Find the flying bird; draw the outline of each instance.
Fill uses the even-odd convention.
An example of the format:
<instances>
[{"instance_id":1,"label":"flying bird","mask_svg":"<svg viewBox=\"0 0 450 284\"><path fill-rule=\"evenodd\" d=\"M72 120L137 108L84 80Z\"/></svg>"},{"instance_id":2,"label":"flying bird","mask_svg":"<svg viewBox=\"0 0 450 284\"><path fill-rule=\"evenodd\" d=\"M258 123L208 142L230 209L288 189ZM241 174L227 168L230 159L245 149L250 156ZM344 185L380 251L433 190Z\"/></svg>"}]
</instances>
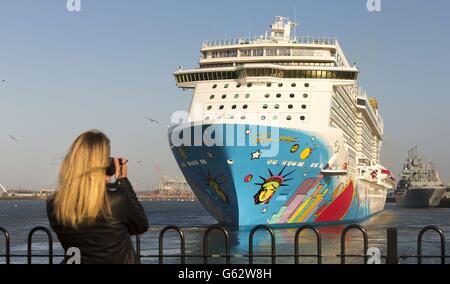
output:
<instances>
[{"instance_id":1,"label":"flying bird","mask_svg":"<svg viewBox=\"0 0 450 284\"><path fill-rule=\"evenodd\" d=\"M8 135L10 139L14 140L15 142L19 142L19 140L15 137L11 135Z\"/></svg>"},{"instance_id":2,"label":"flying bird","mask_svg":"<svg viewBox=\"0 0 450 284\"><path fill-rule=\"evenodd\" d=\"M136 163L140 164L144 161L138 160L140 161L136 161Z\"/></svg>"},{"instance_id":3,"label":"flying bird","mask_svg":"<svg viewBox=\"0 0 450 284\"><path fill-rule=\"evenodd\" d=\"M158 123L160 122L151 118L145 118L148 120L152 123L160 124Z\"/></svg>"}]
</instances>

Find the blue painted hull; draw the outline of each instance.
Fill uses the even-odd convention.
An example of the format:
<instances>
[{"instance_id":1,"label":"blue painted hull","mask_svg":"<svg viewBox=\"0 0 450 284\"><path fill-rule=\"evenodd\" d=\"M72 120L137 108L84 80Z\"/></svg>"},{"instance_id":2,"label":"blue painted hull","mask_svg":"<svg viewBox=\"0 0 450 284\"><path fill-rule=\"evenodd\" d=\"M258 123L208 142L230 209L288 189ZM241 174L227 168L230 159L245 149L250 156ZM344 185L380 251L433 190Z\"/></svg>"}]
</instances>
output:
<instances>
[{"instance_id":1,"label":"blue painted hull","mask_svg":"<svg viewBox=\"0 0 450 284\"><path fill-rule=\"evenodd\" d=\"M321 171L327 164L332 153L332 148L326 140L314 133L282 128L261 129L257 126L220 124L222 125L202 125L186 127L182 129L172 129L169 133L172 151L177 162L191 188L204 207L220 222L227 225L243 227L264 224L276 226L295 226L299 224L336 224L352 222L364 219L378 212L371 212L368 199L359 197L358 188L351 176L322 176ZM175 145L172 137L183 137L185 145ZM203 139L194 138L196 133L203 135ZM183 129L183 136L179 135Z\"/></svg>"}]
</instances>

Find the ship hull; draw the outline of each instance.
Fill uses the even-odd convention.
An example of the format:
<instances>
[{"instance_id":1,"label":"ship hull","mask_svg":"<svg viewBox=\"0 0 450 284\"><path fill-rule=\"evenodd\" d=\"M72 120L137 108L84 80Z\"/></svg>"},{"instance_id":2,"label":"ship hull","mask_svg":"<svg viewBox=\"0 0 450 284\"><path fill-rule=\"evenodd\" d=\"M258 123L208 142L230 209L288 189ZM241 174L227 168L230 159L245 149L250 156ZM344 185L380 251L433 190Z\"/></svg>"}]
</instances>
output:
<instances>
[{"instance_id":1,"label":"ship hull","mask_svg":"<svg viewBox=\"0 0 450 284\"><path fill-rule=\"evenodd\" d=\"M395 197L397 205L402 207L413 208L424 208L437 207L440 205L442 198L445 193L445 188L412 188L408 190L401 192L396 192Z\"/></svg>"},{"instance_id":2,"label":"ship hull","mask_svg":"<svg viewBox=\"0 0 450 284\"><path fill-rule=\"evenodd\" d=\"M439 205L440 208L450 208L450 188L447 187L446 189L446 193L443 196Z\"/></svg>"},{"instance_id":3,"label":"ship hull","mask_svg":"<svg viewBox=\"0 0 450 284\"><path fill-rule=\"evenodd\" d=\"M443 197L439 205L440 208L450 208L450 196L444 196L444 199Z\"/></svg>"},{"instance_id":4,"label":"ship hull","mask_svg":"<svg viewBox=\"0 0 450 284\"><path fill-rule=\"evenodd\" d=\"M344 176L325 176L320 174L332 155L332 144L316 133L283 128L270 128L279 135L275 138L260 132L257 126L221 124L223 125L202 125L174 128L169 131L172 152L186 180L201 203L221 224L243 227L265 224L273 226L296 226L302 224L312 224L316 225L348 223L363 220L384 209L387 188L374 187L372 183L358 180L350 173ZM205 134L211 134L211 128L222 129L219 136L223 141L227 141L226 145L212 146L204 141ZM173 137L183 137L185 143L187 134L194 137L195 133L204 135L200 142L192 139L189 145L173 145ZM237 143L240 135L244 135L245 141L244 145ZM230 125L234 130L229 134Z\"/></svg>"}]
</instances>

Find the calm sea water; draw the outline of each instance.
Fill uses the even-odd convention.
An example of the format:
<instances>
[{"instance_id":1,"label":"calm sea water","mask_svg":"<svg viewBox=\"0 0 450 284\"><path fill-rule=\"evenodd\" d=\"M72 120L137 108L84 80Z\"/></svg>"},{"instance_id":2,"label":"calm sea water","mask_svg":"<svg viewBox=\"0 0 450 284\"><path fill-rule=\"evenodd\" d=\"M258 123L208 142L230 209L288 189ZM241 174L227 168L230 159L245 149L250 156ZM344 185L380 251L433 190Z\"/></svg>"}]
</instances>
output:
<instances>
[{"instance_id":1,"label":"calm sea water","mask_svg":"<svg viewBox=\"0 0 450 284\"><path fill-rule=\"evenodd\" d=\"M386 210L361 224L367 229L369 237L369 246L381 249L382 254L386 254L386 228L395 227L399 229L399 251L401 255L412 255L417 254L417 239L420 229L428 225L435 225L441 227L447 236L447 247L450 243L450 209L404 209L388 203ZM185 228L186 246L186 253L192 255L201 255L203 251L203 233L206 227L217 222L203 208L198 202L142 202L151 223L150 231L142 236L141 247L143 255L158 255L158 236L161 229L168 225L175 225ZM11 234L11 250L13 254L25 254L27 249L27 236L29 231L36 226L48 226L44 201L0 201L0 227L5 227ZM329 226L320 228L323 241L323 263L337 263L341 260L337 256L340 252L340 236L344 226ZM275 229L277 254L285 255L294 254L294 241L295 229ZM231 254L242 255L248 254L249 236L249 231L234 231L230 233ZM362 237L359 232L353 231L348 234L347 254L362 254ZM270 239L265 232L257 232L254 241L255 254L268 254L270 250ZM440 250L437 236L429 232L424 239L424 255L438 255ZM301 239L301 254L315 254L315 240L313 234L305 231ZM165 254L179 254L179 242L176 234L170 231L164 241ZM210 238L210 253L219 254L224 252L224 238L218 233L213 233ZM48 245L43 233L39 233L34 236L33 252L37 254L46 252ZM285 263L294 263L294 257L279 257L276 262ZM248 258L240 257L232 257L232 263L248 263ZM141 260L145 263L158 263L158 257L151 257ZM203 258L187 258L187 263L202 263ZM269 263L271 259L265 258L257 258L254 263ZM308 263L314 263L317 259L311 258L302 258L299 262ZM0 255L4 253L4 240L0 234ZM418 261L413 258L401 259L401 263L414 263ZM62 254L61 246L56 241L55 246L55 254ZM166 258L165 263L178 263L180 259L174 258ZM34 258L32 263L46 263L48 259ZM362 258L349 258L347 262L362 263ZM26 258L13 258L14 263L26 263ZM209 263L223 263L225 259L211 259ZM440 259L427 259L423 262L437 263ZM0 263L4 263L4 259L0 257ZM57 257L56 262L61 261Z\"/></svg>"}]
</instances>

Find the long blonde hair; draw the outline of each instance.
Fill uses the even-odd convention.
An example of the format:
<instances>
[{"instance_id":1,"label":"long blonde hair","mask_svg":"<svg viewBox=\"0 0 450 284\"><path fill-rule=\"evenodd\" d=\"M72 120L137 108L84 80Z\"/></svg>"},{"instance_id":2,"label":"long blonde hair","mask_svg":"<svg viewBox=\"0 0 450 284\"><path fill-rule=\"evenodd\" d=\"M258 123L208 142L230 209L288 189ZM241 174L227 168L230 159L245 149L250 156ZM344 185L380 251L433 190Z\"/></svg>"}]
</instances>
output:
<instances>
[{"instance_id":1,"label":"long blonde hair","mask_svg":"<svg viewBox=\"0 0 450 284\"><path fill-rule=\"evenodd\" d=\"M58 187L54 198L54 212L59 223L66 227L77 228L82 224L90 224L99 217L105 217L111 213L106 194L106 190L105 169L108 167L110 154L110 142L107 136L100 131L92 130L81 134L73 143L70 149L62 163L60 170Z\"/></svg>"}]
</instances>

